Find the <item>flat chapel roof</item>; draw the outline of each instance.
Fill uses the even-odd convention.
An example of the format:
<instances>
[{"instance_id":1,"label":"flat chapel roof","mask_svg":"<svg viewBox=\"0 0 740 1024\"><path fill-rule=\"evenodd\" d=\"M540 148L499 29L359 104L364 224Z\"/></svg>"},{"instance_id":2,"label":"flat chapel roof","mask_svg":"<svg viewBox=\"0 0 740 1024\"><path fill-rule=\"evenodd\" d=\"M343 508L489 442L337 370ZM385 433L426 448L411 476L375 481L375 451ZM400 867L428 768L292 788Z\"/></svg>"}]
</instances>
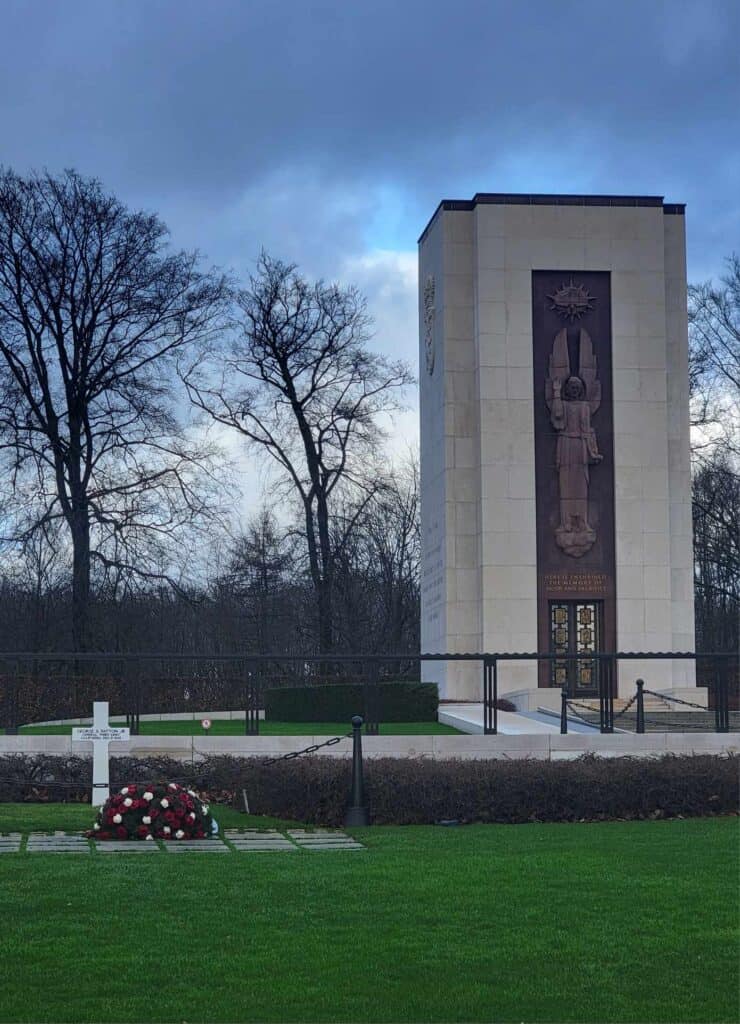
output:
<instances>
[{"instance_id":1,"label":"flat chapel roof","mask_svg":"<svg viewBox=\"0 0 740 1024\"><path fill-rule=\"evenodd\" d=\"M685 204L665 203L662 196L595 195L567 194L488 193L484 192L475 194L471 200L453 199L445 199L441 200L418 240L421 243L439 212L443 210L470 211L478 205L518 205L624 207L661 207L666 215L683 215L685 211Z\"/></svg>"}]
</instances>

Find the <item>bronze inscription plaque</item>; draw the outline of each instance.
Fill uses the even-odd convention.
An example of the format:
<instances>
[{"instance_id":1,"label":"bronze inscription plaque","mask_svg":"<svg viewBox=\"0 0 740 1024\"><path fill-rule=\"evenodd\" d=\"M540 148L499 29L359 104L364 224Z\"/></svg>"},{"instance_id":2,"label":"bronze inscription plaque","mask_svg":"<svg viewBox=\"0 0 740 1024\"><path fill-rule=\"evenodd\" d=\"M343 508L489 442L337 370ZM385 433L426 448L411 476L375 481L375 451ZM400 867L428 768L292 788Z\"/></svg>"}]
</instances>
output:
<instances>
[{"instance_id":1,"label":"bronze inscription plaque","mask_svg":"<svg viewBox=\"0 0 740 1024\"><path fill-rule=\"evenodd\" d=\"M545 651L550 650L550 602L595 599L603 604L602 650L613 650L616 637L615 596L614 486L610 282L609 272L575 271L534 271L532 277L533 311L533 367L536 494L538 606L538 647ZM541 665L539 685L550 685L551 676L547 665Z\"/></svg>"}]
</instances>

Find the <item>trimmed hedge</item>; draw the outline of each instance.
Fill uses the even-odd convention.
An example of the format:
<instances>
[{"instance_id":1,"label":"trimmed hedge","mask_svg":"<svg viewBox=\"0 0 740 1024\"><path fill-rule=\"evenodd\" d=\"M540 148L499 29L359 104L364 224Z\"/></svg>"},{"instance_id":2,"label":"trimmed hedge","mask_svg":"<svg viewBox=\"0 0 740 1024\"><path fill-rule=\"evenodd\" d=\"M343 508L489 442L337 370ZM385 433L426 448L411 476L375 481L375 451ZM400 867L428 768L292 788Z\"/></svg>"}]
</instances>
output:
<instances>
[{"instance_id":1,"label":"trimmed hedge","mask_svg":"<svg viewBox=\"0 0 740 1024\"><path fill-rule=\"evenodd\" d=\"M600 758L588 755L573 761L515 760L441 760L385 758L365 761L365 783L371 818L375 824L428 824L450 818L461 822L506 823L647 819L704 816L738 813L740 792L738 755L667 755L660 758ZM266 765L263 759L213 756L194 766L163 757L111 759L112 787L135 781L178 780L188 783L210 801L242 806L241 791L246 790L252 812L321 825L342 826L350 789L351 763L346 758L308 757ZM91 769L90 758L10 755L0 758L0 800L8 801L89 800ZM54 788L51 782L71 783L71 789ZM21 781L34 779L32 787Z\"/></svg>"},{"instance_id":2,"label":"trimmed hedge","mask_svg":"<svg viewBox=\"0 0 740 1024\"><path fill-rule=\"evenodd\" d=\"M304 686L278 687L266 690L264 694L265 720L299 722L344 721L348 723L353 715L369 716L365 698L376 701L378 720L384 722L436 721L439 702L437 683L383 681L366 687L356 683L338 683Z\"/></svg>"}]
</instances>

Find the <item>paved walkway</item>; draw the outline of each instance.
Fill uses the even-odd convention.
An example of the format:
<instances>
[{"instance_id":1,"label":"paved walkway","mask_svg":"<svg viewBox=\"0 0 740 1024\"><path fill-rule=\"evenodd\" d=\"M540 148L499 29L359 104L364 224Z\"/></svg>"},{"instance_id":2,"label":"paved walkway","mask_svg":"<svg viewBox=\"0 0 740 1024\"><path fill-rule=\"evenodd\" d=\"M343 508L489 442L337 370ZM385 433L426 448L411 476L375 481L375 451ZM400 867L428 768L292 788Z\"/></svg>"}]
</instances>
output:
<instances>
[{"instance_id":1,"label":"paved walkway","mask_svg":"<svg viewBox=\"0 0 740 1024\"><path fill-rule=\"evenodd\" d=\"M160 841L138 841L88 840L83 833L31 833L27 837L18 833L0 834L0 853L34 853L111 854L115 853L138 854L173 854L196 853L212 854L280 852L362 850L367 848L342 831L319 829L312 831L297 829L289 830L284 834L278 831L250 829L242 830L226 829L221 837L204 840Z\"/></svg>"},{"instance_id":2,"label":"paved walkway","mask_svg":"<svg viewBox=\"0 0 740 1024\"><path fill-rule=\"evenodd\" d=\"M483 702L478 703L450 704L441 705L438 714L438 720L467 734L482 734L484 727ZM499 710L497 716L497 727L500 734L507 735L549 735L559 733L559 722L552 720L533 720L525 717L518 713Z\"/></svg>"}]
</instances>

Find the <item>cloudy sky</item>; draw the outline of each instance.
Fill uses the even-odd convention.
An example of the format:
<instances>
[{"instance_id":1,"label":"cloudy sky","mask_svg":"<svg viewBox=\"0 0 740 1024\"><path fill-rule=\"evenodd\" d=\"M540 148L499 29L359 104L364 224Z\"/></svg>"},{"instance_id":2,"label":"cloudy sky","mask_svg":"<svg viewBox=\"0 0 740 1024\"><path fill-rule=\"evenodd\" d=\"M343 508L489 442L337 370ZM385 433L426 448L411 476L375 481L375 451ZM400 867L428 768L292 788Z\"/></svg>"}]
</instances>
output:
<instances>
[{"instance_id":1,"label":"cloudy sky","mask_svg":"<svg viewBox=\"0 0 740 1024\"><path fill-rule=\"evenodd\" d=\"M721 272L723 256L740 249L740 4L735 0L506 0L145 0L3 0L0 75L0 161L16 169L72 167L99 178L129 204L159 211L179 245L199 248L210 261L246 273L261 248L299 264L306 273L356 283L366 294L377 325L376 345L416 364L416 240L440 198L470 198L476 191L641 193L686 203L690 278L697 281ZM414 435L413 409L397 426L404 438Z\"/></svg>"}]
</instances>

